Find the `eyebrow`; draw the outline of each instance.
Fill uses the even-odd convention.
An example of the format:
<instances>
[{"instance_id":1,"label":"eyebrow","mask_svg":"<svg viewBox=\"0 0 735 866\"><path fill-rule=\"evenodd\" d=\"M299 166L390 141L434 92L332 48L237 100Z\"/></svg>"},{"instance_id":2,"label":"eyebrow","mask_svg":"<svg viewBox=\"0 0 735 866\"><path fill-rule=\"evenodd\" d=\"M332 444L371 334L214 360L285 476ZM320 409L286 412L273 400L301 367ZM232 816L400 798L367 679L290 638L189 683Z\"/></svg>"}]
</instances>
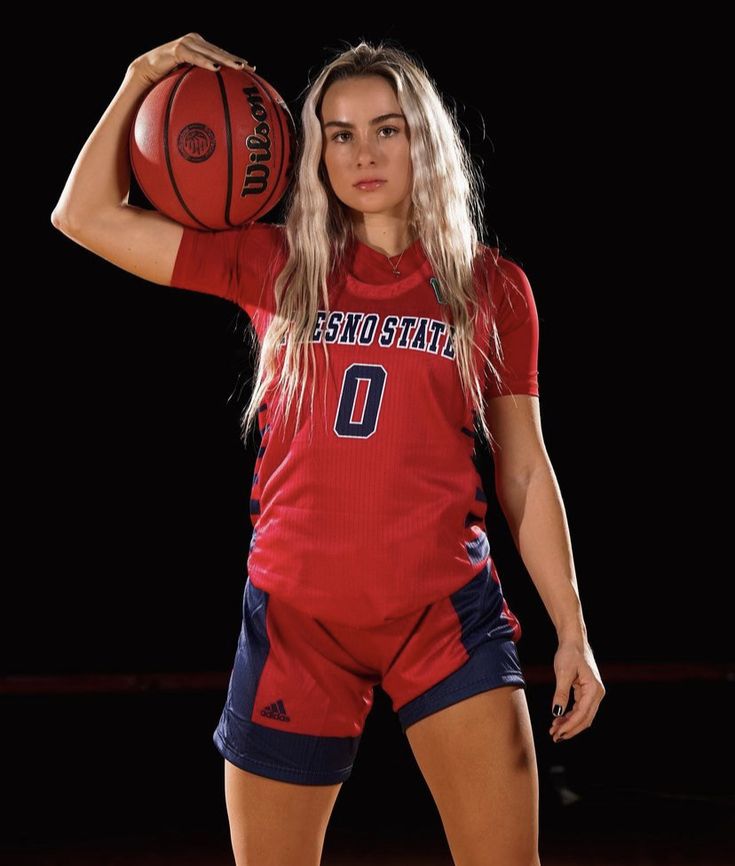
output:
<instances>
[{"instance_id":1,"label":"eyebrow","mask_svg":"<svg viewBox=\"0 0 735 866\"><path fill-rule=\"evenodd\" d=\"M374 125L390 118L401 118L405 120L405 115L401 113L388 113L379 116L370 121L370 125ZM354 124L348 122L338 121L330 121L324 124L324 128L331 126L336 126L348 128L355 128Z\"/></svg>"}]
</instances>

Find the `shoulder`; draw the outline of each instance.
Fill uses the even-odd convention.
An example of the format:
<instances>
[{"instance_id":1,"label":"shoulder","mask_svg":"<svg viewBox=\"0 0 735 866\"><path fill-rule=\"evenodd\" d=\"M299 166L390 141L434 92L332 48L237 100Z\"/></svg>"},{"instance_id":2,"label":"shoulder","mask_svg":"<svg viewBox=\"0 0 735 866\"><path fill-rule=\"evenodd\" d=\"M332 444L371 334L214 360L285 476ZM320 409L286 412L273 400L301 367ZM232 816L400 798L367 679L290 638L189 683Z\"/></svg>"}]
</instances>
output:
<instances>
[{"instance_id":1,"label":"shoulder","mask_svg":"<svg viewBox=\"0 0 735 866\"><path fill-rule=\"evenodd\" d=\"M245 223L244 226L250 226L255 228L256 230L266 232L274 236L285 236L285 224L273 223L262 221L254 221L249 223Z\"/></svg>"},{"instance_id":2,"label":"shoulder","mask_svg":"<svg viewBox=\"0 0 735 866\"><path fill-rule=\"evenodd\" d=\"M250 222L237 227L240 234L239 243L241 264L261 270L263 276L272 275L284 265L288 257L288 243L284 224L261 222Z\"/></svg>"},{"instance_id":3,"label":"shoulder","mask_svg":"<svg viewBox=\"0 0 735 866\"><path fill-rule=\"evenodd\" d=\"M494 302L498 305L505 300L512 302L513 297L528 297L531 293L530 283L523 267L507 255L501 255L498 247L479 244L480 255L483 271L487 278L487 285Z\"/></svg>"},{"instance_id":4,"label":"shoulder","mask_svg":"<svg viewBox=\"0 0 735 866\"><path fill-rule=\"evenodd\" d=\"M498 247L494 246L490 246L480 243L478 246L478 257L490 274L497 275L513 280L525 275L522 266L506 255L502 255Z\"/></svg>"},{"instance_id":5,"label":"shoulder","mask_svg":"<svg viewBox=\"0 0 735 866\"><path fill-rule=\"evenodd\" d=\"M259 221L250 221L238 226L236 229L244 235L248 235L248 240L253 239L265 244L270 244L274 246L280 246L286 241L285 226L286 225Z\"/></svg>"}]
</instances>

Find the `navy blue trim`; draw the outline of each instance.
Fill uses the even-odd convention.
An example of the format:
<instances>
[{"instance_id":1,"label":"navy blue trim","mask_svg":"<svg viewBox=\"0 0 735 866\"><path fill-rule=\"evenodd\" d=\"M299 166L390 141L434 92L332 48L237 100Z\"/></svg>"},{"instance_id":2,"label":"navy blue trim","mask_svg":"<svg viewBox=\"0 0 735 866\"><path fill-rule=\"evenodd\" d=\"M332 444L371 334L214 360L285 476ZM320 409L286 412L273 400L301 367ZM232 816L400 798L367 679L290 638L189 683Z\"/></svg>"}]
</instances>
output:
<instances>
[{"instance_id":1,"label":"navy blue trim","mask_svg":"<svg viewBox=\"0 0 735 866\"><path fill-rule=\"evenodd\" d=\"M222 756L242 769L278 780L306 784L332 784L349 779L362 735L351 737L317 736L277 729L252 722L255 697L270 649L266 621L270 594L254 586L248 577L243 595L243 618L234 665L231 673L225 706L212 738L215 746ZM284 723L287 723L287 696L273 695L276 705L286 710ZM260 708L265 713L269 708Z\"/></svg>"}]
</instances>

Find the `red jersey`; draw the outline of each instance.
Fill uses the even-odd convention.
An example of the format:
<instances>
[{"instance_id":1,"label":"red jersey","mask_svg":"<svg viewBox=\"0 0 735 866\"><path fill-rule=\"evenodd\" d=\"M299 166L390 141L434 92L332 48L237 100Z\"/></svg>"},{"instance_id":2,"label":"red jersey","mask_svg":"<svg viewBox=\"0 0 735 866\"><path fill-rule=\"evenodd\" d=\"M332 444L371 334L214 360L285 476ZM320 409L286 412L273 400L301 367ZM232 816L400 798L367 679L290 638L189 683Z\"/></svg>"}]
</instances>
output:
<instances>
[{"instance_id":1,"label":"red jersey","mask_svg":"<svg viewBox=\"0 0 735 866\"><path fill-rule=\"evenodd\" d=\"M487 502L474 458L474 412L463 395L450 332L441 317L441 291L419 238L401 256L398 278L386 256L357 240L348 251L345 270L328 283L331 311L319 310L313 341L316 381L313 426L309 418L311 380L307 381L299 428L295 425L296 401L292 406L285 433L269 411L276 395L273 383L258 412L261 441L251 487L252 538L247 563L251 583L314 617L355 627L368 627L402 617L458 590L489 564L497 580L485 527ZM185 227L170 285L216 295L233 301L249 314L260 341L274 310L273 284L288 255L283 225L254 223L214 233ZM496 270L489 247L480 247L488 263L487 276L504 353L502 390L489 374L486 381L487 398L511 393L538 395L538 317L530 284L521 267L501 257ZM490 358L489 334L478 334ZM328 373L321 341L327 342L330 366ZM520 626L510 610L506 614L520 636ZM522 295L509 287L505 274L512 278ZM323 416L325 377L327 420ZM478 353L478 371L485 367Z\"/></svg>"}]
</instances>

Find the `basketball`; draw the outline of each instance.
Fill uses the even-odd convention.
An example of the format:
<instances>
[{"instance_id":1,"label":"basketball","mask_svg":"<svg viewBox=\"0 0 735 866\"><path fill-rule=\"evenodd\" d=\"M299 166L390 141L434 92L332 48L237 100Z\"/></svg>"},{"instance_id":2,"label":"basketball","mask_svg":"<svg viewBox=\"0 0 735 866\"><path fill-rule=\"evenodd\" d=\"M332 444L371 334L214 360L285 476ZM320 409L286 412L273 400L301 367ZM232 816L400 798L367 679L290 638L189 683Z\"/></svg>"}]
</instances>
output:
<instances>
[{"instance_id":1,"label":"basketball","mask_svg":"<svg viewBox=\"0 0 735 866\"><path fill-rule=\"evenodd\" d=\"M293 172L296 138L293 118L284 100L272 85L255 73L226 67L213 71L187 63L178 66L152 87L139 107L130 128L129 149L131 167L141 190L154 208L177 222L190 227L211 230L224 230L258 219L273 209L285 193Z\"/></svg>"}]
</instances>

